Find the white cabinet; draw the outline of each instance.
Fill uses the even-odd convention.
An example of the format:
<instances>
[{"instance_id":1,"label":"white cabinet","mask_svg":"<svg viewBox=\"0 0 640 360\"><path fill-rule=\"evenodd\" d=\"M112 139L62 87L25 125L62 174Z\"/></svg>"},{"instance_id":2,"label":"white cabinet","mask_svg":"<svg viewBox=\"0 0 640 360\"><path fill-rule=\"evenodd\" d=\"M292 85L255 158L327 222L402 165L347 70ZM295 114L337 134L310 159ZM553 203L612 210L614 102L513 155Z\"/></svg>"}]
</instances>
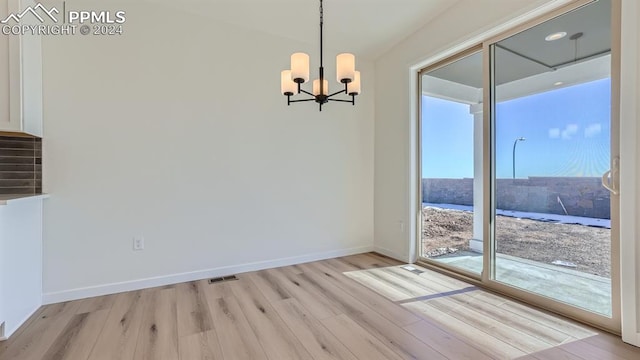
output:
<instances>
[{"instance_id":1,"label":"white cabinet","mask_svg":"<svg viewBox=\"0 0 640 360\"><path fill-rule=\"evenodd\" d=\"M6 205L0 205L0 340L4 340L14 333L42 304L42 199L34 197L11 201Z\"/></svg>"},{"instance_id":2,"label":"white cabinet","mask_svg":"<svg viewBox=\"0 0 640 360\"><path fill-rule=\"evenodd\" d=\"M12 27L18 25L35 25L40 24L35 17L26 16L21 19L19 24L10 19L6 24L0 24L3 32L0 36L0 131L17 132L22 132L42 137L42 59L41 36L28 33L16 35L12 34L6 35L6 32L11 32ZM37 5L35 1L29 0L0 0L0 20L5 20L9 14L18 14L28 7Z\"/></svg>"}]
</instances>

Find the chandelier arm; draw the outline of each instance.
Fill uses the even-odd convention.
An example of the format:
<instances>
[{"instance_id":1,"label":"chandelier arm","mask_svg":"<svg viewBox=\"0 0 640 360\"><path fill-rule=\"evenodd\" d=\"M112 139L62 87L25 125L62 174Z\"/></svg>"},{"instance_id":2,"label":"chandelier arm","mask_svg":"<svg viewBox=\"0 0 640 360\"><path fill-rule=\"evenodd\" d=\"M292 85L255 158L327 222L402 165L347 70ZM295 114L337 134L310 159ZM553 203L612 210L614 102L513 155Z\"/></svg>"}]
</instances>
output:
<instances>
[{"instance_id":1,"label":"chandelier arm","mask_svg":"<svg viewBox=\"0 0 640 360\"><path fill-rule=\"evenodd\" d=\"M315 96L314 94L303 89L300 89L299 92L302 93L312 96L316 97Z\"/></svg>"},{"instance_id":2,"label":"chandelier arm","mask_svg":"<svg viewBox=\"0 0 640 360\"><path fill-rule=\"evenodd\" d=\"M344 89L339 91L338 91L329 95L328 94L328 98L330 98L337 95L342 94L346 94L346 90Z\"/></svg>"},{"instance_id":3,"label":"chandelier arm","mask_svg":"<svg viewBox=\"0 0 640 360\"><path fill-rule=\"evenodd\" d=\"M356 94L350 94L351 98L351 100L341 99L328 99L328 101L342 102L349 103L350 103L355 106L355 100Z\"/></svg>"},{"instance_id":4,"label":"chandelier arm","mask_svg":"<svg viewBox=\"0 0 640 360\"><path fill-rule=\"evenodd\" d=\"M290 100L291 103L300 102L304 102L313 101L317 100L314 98L310 98L312 99L304 99Z\"/></svg>"}]
</instances>

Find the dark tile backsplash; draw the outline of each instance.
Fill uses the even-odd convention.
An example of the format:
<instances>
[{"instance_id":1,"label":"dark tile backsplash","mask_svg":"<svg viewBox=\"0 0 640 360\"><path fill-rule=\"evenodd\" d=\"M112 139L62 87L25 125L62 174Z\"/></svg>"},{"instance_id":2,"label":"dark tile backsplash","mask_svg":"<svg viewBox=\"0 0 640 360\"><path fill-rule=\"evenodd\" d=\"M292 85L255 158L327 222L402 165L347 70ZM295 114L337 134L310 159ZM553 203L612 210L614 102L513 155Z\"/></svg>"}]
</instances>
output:
<instances>
[{"instance_id":1,"label":"dark tile backsplash","mask_svg":"<svg viewBox=\"0 0 640 360\"><path fill-rule=\"evenodd\" d=\"M42 193L42 141L38 138L33 138L5 136L0 136L0 194L37 194Z\"/></svg>"}]
</instances>

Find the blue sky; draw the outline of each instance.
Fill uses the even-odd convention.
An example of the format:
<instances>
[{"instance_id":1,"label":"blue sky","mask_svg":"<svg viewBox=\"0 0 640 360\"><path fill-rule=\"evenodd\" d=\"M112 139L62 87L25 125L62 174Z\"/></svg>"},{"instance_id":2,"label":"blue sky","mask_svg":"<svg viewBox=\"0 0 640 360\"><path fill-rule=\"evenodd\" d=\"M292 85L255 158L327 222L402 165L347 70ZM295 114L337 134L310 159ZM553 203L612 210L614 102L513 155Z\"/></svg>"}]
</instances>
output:
<instances>
[{"instance_id":1,"label":"blue sky","mask_svg":"<svg viewBox=\"0 0 640 360\"><path fill-rule=\"evenodd\" d=\"M512 178L512 153L514 140L523 136L526 140L518 143L516 153L516 177L541 176L599 176L609 168L610 148L610 79L605 79L502 102L496 105L496 170L498 178ZM443 178L454 178L473 177L473 117L469 112L469 105L423 96L422 127L422 177Z\"/></svg>"}]
</instances>

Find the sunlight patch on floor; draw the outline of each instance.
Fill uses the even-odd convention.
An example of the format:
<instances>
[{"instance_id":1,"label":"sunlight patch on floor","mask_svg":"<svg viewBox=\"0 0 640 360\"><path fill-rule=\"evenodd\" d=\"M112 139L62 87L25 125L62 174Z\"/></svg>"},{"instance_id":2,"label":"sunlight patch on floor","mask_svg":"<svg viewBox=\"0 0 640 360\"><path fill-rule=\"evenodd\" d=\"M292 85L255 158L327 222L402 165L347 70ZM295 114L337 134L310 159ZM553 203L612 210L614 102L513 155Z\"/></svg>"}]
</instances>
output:
<instances>
[{"instance_id":1,"label":"sunlight patch on floor","mask_svg":"<svg viewBox=\"0 0 640 360\"><path fill-rule=\"evenodd\" d=\"M457 334L461 340L481 349L488 354L501 357L514 358L547 350L600 334L592 329L567 319L538 310L522 304L485 291L469 284L436 272L414 265L409 268L404 265L346 272L346 276L387 298L401 305L442 329Z\"/></svg>"}]
</instances>

